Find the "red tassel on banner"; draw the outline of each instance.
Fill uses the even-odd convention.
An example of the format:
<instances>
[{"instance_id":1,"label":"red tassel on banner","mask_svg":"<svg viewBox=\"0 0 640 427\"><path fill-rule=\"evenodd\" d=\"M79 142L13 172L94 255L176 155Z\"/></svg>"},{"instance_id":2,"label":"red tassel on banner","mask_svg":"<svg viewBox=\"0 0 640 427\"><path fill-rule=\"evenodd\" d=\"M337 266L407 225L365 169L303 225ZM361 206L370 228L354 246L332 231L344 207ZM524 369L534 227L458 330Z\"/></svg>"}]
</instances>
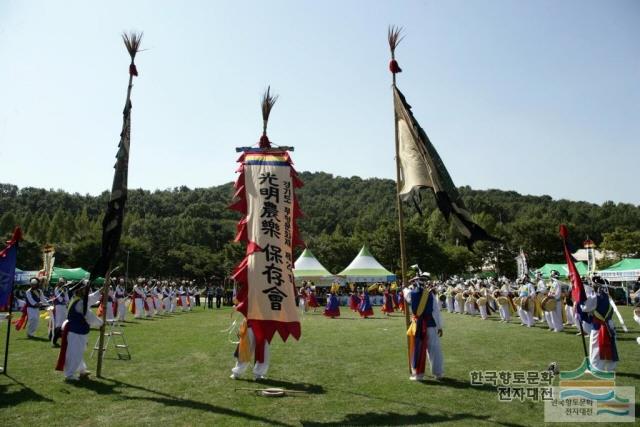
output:
<instances>
[{"instance_id":1,"label":"red tassel on banner","mask_svg":"<svg viewBox=\"0 0 640 427\"><path fill-rule=\"evenodd\" d=\"M133 64L130 64L129 71L130 75L138 77L138 72L135 64L131 63Z\"/></svg>"},{"instance_id":2,"label":"red tassel on banner","mask_svg":"<svg viewBox=\"0 0 640 427\"><path fill-rule=\"evenodd\" d=\"M389 66L390 71L394 74L396 74L402 72L402 70L399 66L397 61L394 59L390 61Z\"/></svg>"},{"instance_id":3,"label":"red tassel on banner","mask_svg":"<svg viewBox=\"0 0 640 427\"><path fill-rule=\"evenodd\" d=\"M247 227L247 219L246 217L242 219L241 219L237 225L237 232L236 236L234 240L236 242L241 242L246 241L248 240Z\"/></svg>"}]
</instances>

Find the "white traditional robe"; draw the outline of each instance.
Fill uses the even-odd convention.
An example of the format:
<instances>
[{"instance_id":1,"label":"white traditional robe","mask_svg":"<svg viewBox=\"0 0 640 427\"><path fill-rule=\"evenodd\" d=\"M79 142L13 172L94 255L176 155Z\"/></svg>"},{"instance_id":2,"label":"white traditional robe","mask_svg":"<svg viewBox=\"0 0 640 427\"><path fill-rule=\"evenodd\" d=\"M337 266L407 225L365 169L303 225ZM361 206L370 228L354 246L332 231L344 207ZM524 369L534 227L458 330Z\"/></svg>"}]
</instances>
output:
<instances>
[{"instance_id":1,"label":"white traditional robe","mask_svg":"<svg viewBox=\"0 0 640 427\"><path fill-rule=\"evenodd\" d=\"M39 289L34 290L30 289L25 293L26 300L29 305L34 305L37 307L27 307L27 313L28 317L27 322L27 335L32 338L35 334L39 323L40 313L39 304L48 305L48 303L41 290Z\"/></svg>"},{"instance_id":2,"label":"white traditional robe","mask_svg":"<svg viewBox=\"0 0 640 427\"><path fill-rule=\"evenodd\" d=\"M75 378L77 374L83 374L88 370L83 358L85 349L86 349L89 334L77 334L72 332L68 332L67 339L67 347L64 366L64 374L66 378ZM90 310L88 309L84 317L87 322L91 326L98 327L102 325L102 321ZM83 309L83 301L80 301L75 304L74 308L78 313L82 313Z\"/></svg>"},{"instance_id":3,"label":"white traditional robe","mask_svg":"<svg viewBox=\"0 0 640 427\"><path fill-rule=\"evenodd\" d=\"M253 373L255 378L260 378L265 377L269 368L270 357L269 344L265 339L264 350L264 361L261 363L258 362L254 364ZM250 365L250 362L239 362L236 358L236 363L232 371L232 375L239 378L247 369ZM253 355L255 351L255 337L252 328L247 328L247 334L250 344L250 351Z\"/></svg>"}]
</instances>

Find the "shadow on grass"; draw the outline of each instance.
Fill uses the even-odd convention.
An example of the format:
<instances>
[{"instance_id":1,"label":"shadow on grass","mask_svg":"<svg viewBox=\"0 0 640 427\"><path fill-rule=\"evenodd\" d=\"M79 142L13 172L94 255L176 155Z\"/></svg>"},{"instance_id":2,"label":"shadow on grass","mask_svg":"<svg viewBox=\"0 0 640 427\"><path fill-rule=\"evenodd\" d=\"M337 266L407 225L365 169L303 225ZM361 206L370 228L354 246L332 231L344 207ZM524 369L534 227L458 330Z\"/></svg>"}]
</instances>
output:
<instances>
[{"instance_id":1,"label":"shadow on grass","mask_svg":"<svg viewBox=\"0 0 640 427\"><path fill-rule=\"evenodd\" d=\"M471 389L475 391L481 391L488 392L497 393L497 388L488 384L477 385L473 385L469 382L457 380L458 379L445 377L439 380L426 380L419 383L428 386L439 386L457 389Z\"/></svg>"},{"instance_id":2,"label":"shadow on grass","mask_svg":"<svg viewBox=\"0 0 640 427\"><path fill-rule=\"evenodd\" d=\"M479 391L497 393L497 389L490 385L484 384L480 386L472 386L470 383L450 378L444 378L439 381L424 381L419 383L421 384L433 387L433 386L440 387L449 387L457 389L473 389ZM384 398L373 395L350 390L346 390L338 388L333 388L334 391L339 391L343 393L374 400L378 400L385 403L389 402L389 398ZM395 401L394 399L393 403L406 406L413 408L417 408L414 402L409 402ZM340 423L335 425L341 425Z\"/></svg>"},{"instance_id":3,"label":"shadow on grass","mask_svg":"<svg viewBox=\"0 0 640 427\"><path fill-rule=\"evenodd\" d=\"M640 380L640 374L628 372L616 372L616 376L627 377L636 379ZM635 412L638 414L640 414L640 412Z\"/></svg>"},{"instance_id":4,"label":"shadow on grass","mask_svg":"<svg viewBox=\"0 0 640 427\"><path fill-rule=\"evenodd\" d=\"M52 402L54 401L37 393L23 383L8 375L5 376L14 382L13 383L21 388L15 391L8 391L13 386L10 384L0 384L0 408L9 407L28 401L35 402Z\"/></svg>"},{"instance_id":5,"label":"shadow on grass","mask_svg":"<svg viewBox=\"0 0 640 427\"><path fill-rule=\"evenodd\" d=\"M165 393L140 386L111 379L103 378L101 379L90 379L71 383L76 387L91 390L98 394L105 395L122 395L122 390L133 389L151 394L150 396L132 396L126 395L122 397L128 400L135 400L153 402L166 406L186 409L190 409L233 417L242 418L253 423L261 423L279 426L287 426L289 425L278 421L223 407L189 399L185 399ZM282 382L284 385L289 383ZM292 387L297 384L291 384Z\"/></svg>"},{"instance_id":6,"label":"shadow on grass","mask_svg":"<svg viewBox=\"0 0 640 427\"><path fill-rule=\"evenodd\" d=\"M325 392L324 388L320 385L305 383L294 383L280 380L270 379L265 379L255 383L258 387L263 386L274 387L278 387L296 391L300 391L311 394L324 394Z\"/></svg>"},{"instance_id":7,"label":"shadow on grass","mask_svg":"<svg viewBox=\"0 0 640 427\"><path fill-rule=\"evenodd\" d=\"M32 338L26 337L22 337L24 338L17 338L20 340L31 341L50 342L50 340L46 338L40 337L30 337Z\"/></svg>"},{"instance_id":8,"label":"shadow on grass","mask_svg":"<svg viewBox=\"0 0 640 427\"><path fill-rule=\"evenodd\" d=\"M342 426L346 425L353 426L379 426L408 425L444 422L452 422L456 421L470 424L476 421L489 421L489 415L481 416L467 413L443 414L429 414L419 410L416 414L406 415L391 412L379 413L372 412L348 414L341 420L336 422L325 422L301 421L301 424L306 427L319 426ZM514 427L520 426L519 424L499 423L492 420L490 421L499 425Z\"/></svg>"}]
</instances>

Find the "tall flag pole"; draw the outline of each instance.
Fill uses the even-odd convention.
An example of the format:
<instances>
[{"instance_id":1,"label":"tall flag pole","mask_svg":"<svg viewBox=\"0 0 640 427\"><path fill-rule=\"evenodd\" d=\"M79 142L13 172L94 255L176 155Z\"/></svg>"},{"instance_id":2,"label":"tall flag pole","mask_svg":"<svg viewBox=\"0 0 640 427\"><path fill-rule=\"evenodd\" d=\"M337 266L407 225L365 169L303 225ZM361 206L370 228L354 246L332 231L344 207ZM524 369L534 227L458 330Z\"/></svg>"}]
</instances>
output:
<instances>
[{"instance_id":1,"label":"tall flag pole","mask_svg":"<svg viewBox=\"0 0 640 427\"><path fill-rule=\"evenodd\" d=\"M123 41L131 59L129 70L129 80L123 116L123 122L117 154L112 188L103 224L101 254L91 272L90 280L94 280L99 277L105 277L102 294L102 306L107 307L111 263L119 246L123 223L128 189L128 171L130 143L131 110L132 106L131 99L131 93L133 85L133 77L139 75L134 61L136 55L140 50L142 33L131 32L122 34ZM103 351L107 309L102 312L102 325L100 329L96 375L101 378L104 350Z\"/></svg>"},{"instance_id":2,"label":"tall flag pole","mask_svg":"<svg viewBox=\"0 0 640 427\"><path fill-rule=\"evenodd\" d=\"M590 275L594 275L597 269L596 262L596 250L595 252L596 245L591 239L587 239L583 244L583 246L586 250L587 254L588 266L588 271Z\"/></svg>"},{"instance_id":3,"label":"tall flag pole","mask_svg":"<svg viewBox=\"0 0 640 427\"><path fill-rule=\"evenodd\" d=\"M255 338L255 362L265 362L265 343L270 343L276 331L285 342L291 334L297 341L302 333L295 303L295 285L293 273L293 250L295 246L303 245L296 221L301 214L295 192L302 184L297 175L288 151L293 151L293 147L273 147L267 135L267 126L270 113L277 99L267 88L262 100L263 132L257 147L240 147L235 150L241 153L238 179L235 184L234 200L230 208L244 215L237 225L236 241L246 243L246 256L233 270L232 278L240 284L235 309L245 316L238 352L238 359L244 362L251 358L248 350L246 330L251 327Z\"/></svg>"},{"instance_id":4,"label":"tall flag pole","mask_svg":"<svg viewBox=\"0 0 640 427\"><path fill-rule=\"evenodd\" d=\"M4 359L2 373L7 374L7 368L8 360L11 325L11 320L13 301L13 289L15 278L15 272L17 260L18 245L20 240L22 240L22 233L20 227L16 227L11 238L0 252L0 311L8 311L7 322L7 333L5 347Z\"/></svg>"},{"instance_id":5,"label":"tall flag pole","mask_svg":"<svg viewBox=\"0 0 640 427\"><path fill-rule=\"evenodd\" d=\"M400 246L401 263L401 288L400 292L402 292L406 284L406 271L407 267L406 254L406 247L404 233L404 219L401 195L402 178L401 174L400 151L399 132L398 123L399 119L397 110L394 105L394 125L395 147L396 171L396 202L398 217L398 226ZM391 60L389 66L390 71L392 74L392 85L395 92L396 89L396 74L402 71L399 66L395 58L395 50L403 38L401 35L402 28L394 26L390 26L388 30L388 39L391 55ZM408 329L410 325L409 305L404 303L405 324ZM410 336L407 336L407 347L409 355L409 370L411 374Z\"/></svg>"},{"instance_id":6,"label":"tall flag pole","mask_svg":"<svg viewBox=\"0 0 640 427\"><path fill-rule=\"evenodd\" d=\"M395 74L402 72L393 54L396 45L402 39L398 38L400 30L393 26L389 31L389 41L392 48L392 59L390 65L390 69L394 76L393 88L396 125L396 148L398 153L396 157L400 169L399 178L399 197L406 201L412 200L418 209L419 191L423 188L428 188L434 193L437 205L447 221L453 223L464 238L467 246L471 250L475 242L481 240L500 242L497 238L490 236L484 229L474 222L448 172L437 151L411 112L411 107L395 83Z\"/></svg>"},{"instance_id":7,"label":"tall flag pole","mask_svg":"<svg viewBox=\"0 0 640 427\"><path fill-rule=\"evenodd\" d=\"M582 325L582 313L581 306L586 300L586 292L580 276L574 262L571 252L568 247L568 229L564 224L560 224L559 233L562 239L565 258L569 272L569 278L572 284L572 290L571 292L573 304L578 314L578 320L585 358L588 362L589 358Z\"/></svg>"}]
</instances>

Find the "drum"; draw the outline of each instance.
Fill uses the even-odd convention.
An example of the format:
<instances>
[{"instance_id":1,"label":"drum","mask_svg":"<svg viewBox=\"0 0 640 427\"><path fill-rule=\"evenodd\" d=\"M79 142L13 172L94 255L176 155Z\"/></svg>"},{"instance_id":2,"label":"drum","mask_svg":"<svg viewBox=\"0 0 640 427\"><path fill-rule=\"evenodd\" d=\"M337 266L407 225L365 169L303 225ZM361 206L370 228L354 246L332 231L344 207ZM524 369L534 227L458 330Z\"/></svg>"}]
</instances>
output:
<instances>
[{"instance_id":1,"label":"drum","mask_svg":"<svg viewBox=\"0 0 640 427\"><path fill-rule=\"evenodd\" d=\"M557 303L554 297L545 296L547 297L544 297L541 303L542 309L547 312L552 312L555 310Z\"/></svg>"},{"instance_id":2,"label":"drum","mask_svg":"<svg viewBox=\"0 0 640 427\"><path fill-rule=\"evenodd\" d=\"M508 306L509 304L509 300L508 298L503 296L499 296L498 298L497 296L497 302L499 306Z\"/></svg>"},{"instance_id":3,"label":"drum","mask_svg":"<svg viewBox=\"0 0 640 427\"><path fill-rule=\"evenodd\" d=\"M532 299L529 297L521 297L520 300L520 306L523 310L528 311L531 309L534 303Z\"/></svg>"}]
</instances>

